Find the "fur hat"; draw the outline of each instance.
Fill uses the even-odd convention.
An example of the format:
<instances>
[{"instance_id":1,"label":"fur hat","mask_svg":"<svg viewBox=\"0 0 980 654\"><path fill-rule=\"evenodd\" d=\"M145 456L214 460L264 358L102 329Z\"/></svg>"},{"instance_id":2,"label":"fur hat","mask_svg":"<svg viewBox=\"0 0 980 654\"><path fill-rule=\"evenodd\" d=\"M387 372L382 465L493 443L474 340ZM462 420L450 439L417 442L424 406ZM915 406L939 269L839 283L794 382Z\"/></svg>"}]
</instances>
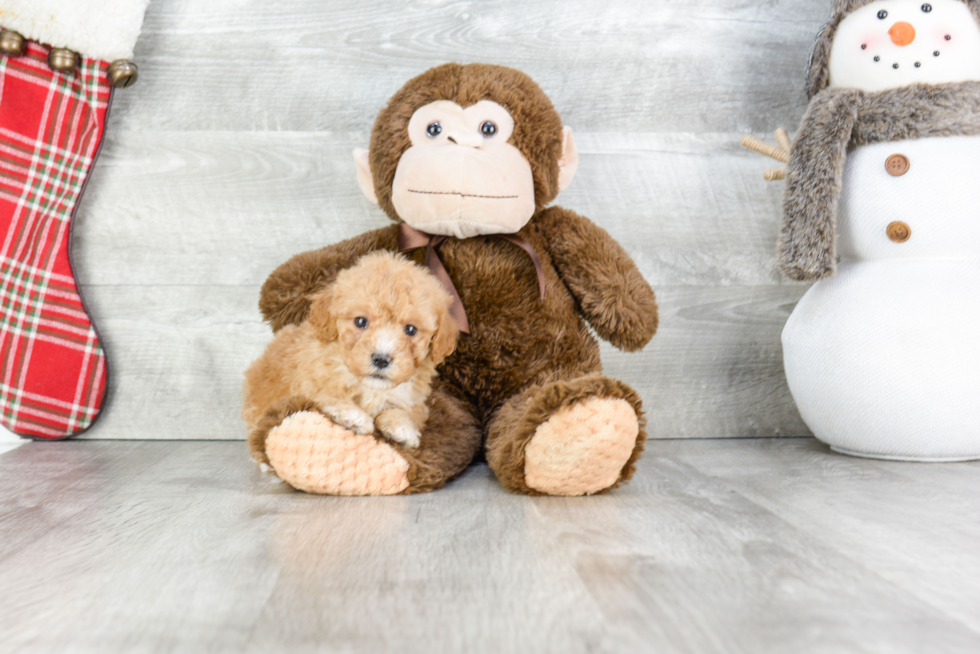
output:
<instances>
[{"instance_id":1,"label":"fur hat","mask_svg":"<svg viewBox=\"0 0 980 654\"><path fill-rule=\"evenodd\" d=\"M831 44L838 26L844 17L863 6L876 0L833 0L833 14L818 34L811 52L807 68L806 81L808 97L811 99L828 85L829 75L829 63ZM970 8L976 18L980 23L980 0L963 0Z\"/></svg>"}]
</instances>

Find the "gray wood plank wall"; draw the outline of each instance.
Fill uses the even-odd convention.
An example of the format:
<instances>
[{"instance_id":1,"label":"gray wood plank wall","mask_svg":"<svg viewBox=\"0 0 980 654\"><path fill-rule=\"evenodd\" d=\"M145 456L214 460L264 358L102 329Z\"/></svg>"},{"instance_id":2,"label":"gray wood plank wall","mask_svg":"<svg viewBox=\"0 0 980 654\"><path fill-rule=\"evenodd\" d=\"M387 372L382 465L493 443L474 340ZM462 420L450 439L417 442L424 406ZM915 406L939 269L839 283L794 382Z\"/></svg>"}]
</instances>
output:
<instances>
[{"instance_id":1,"label":"gray wood plank wall","mask_svg":"<svg viewBox=\"0 0 980 654\"><path fill-rule=\"evenodd\" d=\"M158 0L150 5L135 58L141 73L139 84L116 94L106 142L77 218L74 251L79 279L108 351L111 374L110 403L89 438L240 438L245 435L238 415L241 372L271 337L255 306L263 278L289 256L387 224L387 218L358 191L350 151L367 145L371 124L388 97L412 76L445 61L498 63L522 69L541 84L576 135L582 157L578 177L557 202L590 217L623 243L660 296L663 328L643 353L627 355L605 348L606 372L632 384L644 397L653 437L672 438L806 435L783 377L779 336L784 321L806 288L780 279L773 263L782 185L761 179L770 161L737 146L745 133L769 138L779 125L794 129L806 106L802 77L813 36L830 13L830 0L717 0L491 1L260 0Z\"/></svg>"}]
</instances>

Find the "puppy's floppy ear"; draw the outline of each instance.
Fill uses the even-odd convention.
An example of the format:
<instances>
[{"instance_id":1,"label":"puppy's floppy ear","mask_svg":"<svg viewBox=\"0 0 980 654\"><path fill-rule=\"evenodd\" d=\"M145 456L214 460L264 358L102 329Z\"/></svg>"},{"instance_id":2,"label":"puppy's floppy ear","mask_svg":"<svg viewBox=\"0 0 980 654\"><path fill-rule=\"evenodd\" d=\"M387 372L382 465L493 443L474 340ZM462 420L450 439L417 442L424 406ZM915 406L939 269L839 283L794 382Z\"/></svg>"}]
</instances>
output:
<instances>
[{"instance_id":1,"label":"puppy's floppy ear","mask_svg":"<svg viewBox=\"0 0 980 654\"><path fill-rule=\"evenodd\" d=\"M431 357L434 364L438 365L454 351L456 347L459 331L455 319L448 313L448 308L444 307L439 312L437 328L430 342Z\"/></svg>"},{"instance_id":2,"label":"puppy's floppy ear","mask_svg":"<svg viewBox=\"0 0 980 654\"><path fill-rule=\"evenodd\" d=\"M333 300L332 287L313 295L310 309L307 320L314 328L319 339L324 342L330 342L336 340L339 336L335 317L332 310Z\"/></svg>"}]
</instances>

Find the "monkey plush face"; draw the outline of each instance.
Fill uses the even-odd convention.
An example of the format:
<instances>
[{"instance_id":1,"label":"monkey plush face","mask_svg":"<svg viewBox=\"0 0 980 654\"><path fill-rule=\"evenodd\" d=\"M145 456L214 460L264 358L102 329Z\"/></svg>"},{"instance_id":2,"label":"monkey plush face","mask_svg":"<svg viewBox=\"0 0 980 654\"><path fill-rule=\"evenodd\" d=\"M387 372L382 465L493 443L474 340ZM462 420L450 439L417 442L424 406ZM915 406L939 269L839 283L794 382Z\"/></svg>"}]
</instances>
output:
<instances>
[{"instance_id":1,"label":"monkey plush face","mask_svg":"<svg viewBox=\"0 0 980 654\"><path fill-rule=\"evenodd\" d=\"M918 83L932 84L980 80L980 27L969 7L961 0L879 0L856 9L840 22L831 47L829 65L829 85L835 87L851 87L873 92Z\"/></svg>"},{"instance_id":2,"label":"monkey plush face","mask_svg":"<svg viewBox=\"0 0 980 654\"><path fill-rule=\"evenodd\" d=\"M514 122L508 111L494 101L484 100L464 109L454 102L442 99L418 109L409 121L408 130L411 146L402 155L397 167L392 189L392 201L399 216L412 226L427 233L452 235L461 238L482 234L516 232L528 222L535 210L533 175L528 161L515 146L507 142L513 132Z\"/></svg>"},{"instance_id":3,"label":"monkey plush face","mask_svg":"<svg viewBox=\"0 0 980 654\"><path fill-rule=\"evenodd\" d=\"M354 150L360 187L371 201L379 204L392 217L426 233L467 238L475 235L516 233L573 178L579 159L569 127L562 128L560 119L542 90L522 72L500 66L447 64L432 69L407 83L391 100L378 117L372 134L371 151Z\"/></svg>"}]
</instances>

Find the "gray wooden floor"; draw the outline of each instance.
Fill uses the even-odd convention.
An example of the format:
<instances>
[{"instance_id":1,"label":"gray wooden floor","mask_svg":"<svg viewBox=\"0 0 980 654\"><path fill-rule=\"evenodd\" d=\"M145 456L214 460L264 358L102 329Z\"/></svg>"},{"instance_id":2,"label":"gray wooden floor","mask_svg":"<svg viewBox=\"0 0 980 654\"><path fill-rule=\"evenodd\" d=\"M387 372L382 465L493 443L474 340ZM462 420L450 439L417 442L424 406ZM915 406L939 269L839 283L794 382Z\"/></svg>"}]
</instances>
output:
<instances>
[{"instance_id":1,"label":"gray wooden floor","mask_svg":"<svg viewBox=\"0 0 980 654\"><path fill-rule=\"evenodd\" d=\"M980 463L921 465L840 457L812 439L652 441L632 484L607 496L588 498L531 498L504 493L483 465L474 466L443 491L409 498L330 498L294 493L258 474L240 442L156 442L92 441L28 444L0 456L0 641L3 652L423 652L794 653L976 653L980 645Z\"/></svg>"},{"instance_id":2,"label":"gray wooden floor","mask_svg":"<svg viewBox=\"0 0 980 654\"><path fill-rule=\"evenodd\" d=\"M115 95L104 146L74 224L77 273L109 355L110 391L105 414L86 437L101 439L236 439L245 436L239 413L241 374L271 338L257 311L258 287L273 269L292 255L389 224L382 212L361 197L350 150L367 145L374 116L405 80L446 61L499 63L524 70L542 86L575 134L582 158L578 176L556 202L589 217L620 239L659 295L662 330L642 353L626 355L607 347L603 352L607 372L632 384L645 399L652 438L808 435L785 384L779 335L784 322L807 287L780 279L774 264L782 184L763 182L762 171L773 163L737 145L745 133L770 138L777 126L796 127L805 109L804 71L812 38L830 14L832 0L603 0L280 0L161 0L150 3L135 54L140 81Z\"/></svg>"}]
</instances>

